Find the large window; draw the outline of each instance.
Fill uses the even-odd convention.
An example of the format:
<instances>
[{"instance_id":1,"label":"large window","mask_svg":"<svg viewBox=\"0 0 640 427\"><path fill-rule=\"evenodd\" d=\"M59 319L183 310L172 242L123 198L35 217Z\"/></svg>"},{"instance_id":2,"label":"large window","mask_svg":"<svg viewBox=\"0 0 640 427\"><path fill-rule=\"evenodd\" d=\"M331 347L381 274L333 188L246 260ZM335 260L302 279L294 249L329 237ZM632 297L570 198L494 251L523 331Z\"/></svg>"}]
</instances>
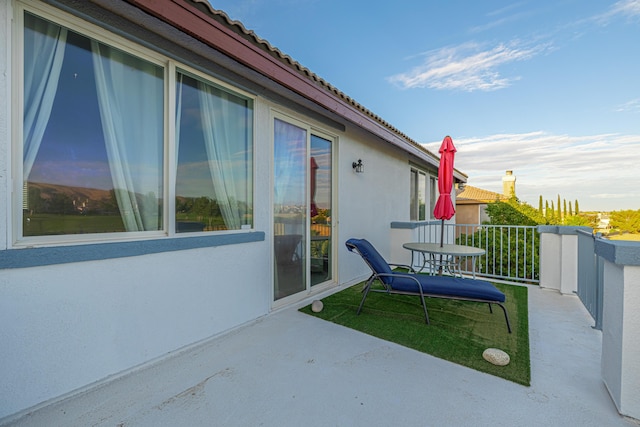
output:
<instances>
[{"instance_id":1,"label":"large window","mask_svg":"<svg viewBox=\"0 0 640 427\"><path fill-rule=\"evenodd\" d=\"M233 230L250 227L252 223L253 163L252 99L232 92L200 76L176 69L172 62L155 54L133 54L117 43L107 43L25 11L24 25L22 89L22 164L15 169L22 171L21 209L15 212L20 216L21 232L16 233L17 240L36 242L48 236L78 235L133 232L158 235L189 231ZM166 91L168 78L175 81L175 91ZM169 117L169 105L175 105L175 117ZM167 127L168 120L175 120L173 127ZM175 187L168 179L175 175Z\"/></svg>"}]
</instances>

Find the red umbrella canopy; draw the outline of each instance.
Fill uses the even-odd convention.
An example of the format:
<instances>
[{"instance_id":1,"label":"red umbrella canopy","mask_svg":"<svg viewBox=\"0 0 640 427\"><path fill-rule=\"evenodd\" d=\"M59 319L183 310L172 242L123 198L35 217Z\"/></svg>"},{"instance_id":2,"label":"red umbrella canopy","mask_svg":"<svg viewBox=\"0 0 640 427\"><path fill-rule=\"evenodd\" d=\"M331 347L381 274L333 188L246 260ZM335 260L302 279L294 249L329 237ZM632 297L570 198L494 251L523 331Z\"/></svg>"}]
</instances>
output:
<instances>
[{"instance_id":1,"label":"red umbrella canopy","mask_svg":"<svg viewBox=\"0 0 640 427\"><path fill-rule=\"evenodd\" d=\"M434 217L438 219L448 220L456 213L451 197L451 193L453 185L453 178L454 160L456 149L450 136L446 136L443 141L439 150L440 156L440 163L438 173L438 187L440 194L434 209Z\"/></svg>"}]
</instances>

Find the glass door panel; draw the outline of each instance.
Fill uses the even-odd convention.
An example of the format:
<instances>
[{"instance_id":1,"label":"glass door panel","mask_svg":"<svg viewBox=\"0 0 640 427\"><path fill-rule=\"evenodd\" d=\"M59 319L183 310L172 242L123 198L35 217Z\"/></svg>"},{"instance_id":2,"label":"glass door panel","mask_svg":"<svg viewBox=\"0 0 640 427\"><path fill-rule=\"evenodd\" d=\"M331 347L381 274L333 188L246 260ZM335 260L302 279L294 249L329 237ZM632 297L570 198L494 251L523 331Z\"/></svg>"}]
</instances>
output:
<instances>
[{"instance_id":1,"label":"glass door panel","mask_svg":"<svg viewBox=\"0 0 640 427\"><path fill-rule=\"evenodd\" d=\"M332 158L331 141L311 134L311 146L309 164L310 186L310 200L309 215L311 220L310 229L310 270L311 286L325 282L332 278L331 235L332 183L331 179L332 169Z\"/></svg>"},{"instance_id":2,"label":"glass door panel","mask_svg":"<svg viewBox=\"0 0 640 427\"><path fill-rule=\"evenodd\" d=\"M307 198L307 166L308 162L307 145L307 130L275 118L274 127L274 271L274 301L307 289L307 246L306 242L308 217Z\"/></svg>"}]
</instances>

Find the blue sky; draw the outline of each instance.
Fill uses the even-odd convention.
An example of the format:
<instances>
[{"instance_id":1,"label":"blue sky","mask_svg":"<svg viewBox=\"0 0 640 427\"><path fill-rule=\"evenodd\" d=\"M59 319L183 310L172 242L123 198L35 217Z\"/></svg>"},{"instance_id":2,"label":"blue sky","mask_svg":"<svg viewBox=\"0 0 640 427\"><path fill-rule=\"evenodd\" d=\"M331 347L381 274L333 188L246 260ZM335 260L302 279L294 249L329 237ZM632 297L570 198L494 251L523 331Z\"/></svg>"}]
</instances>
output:
<instances>
[{"instance_id":1,"label":"blue sky","mask_svg":"<svg viewBox=\"0 0 640 427\"><path fill-rule=\"evenodd\" d=\"M582 211L640 209L640 0L607 1L603 0L471 1L400 0L391 3L365 0L210 0L213 7L227 14L403 132L435 153L445 135L451 135L458 151L454 167L469 175L468 184L501 193L501 179L506 170L514 170L518 198L537 207L539 196L554 202L558 198L578 200Z\"/></svg>"}]
</instances>

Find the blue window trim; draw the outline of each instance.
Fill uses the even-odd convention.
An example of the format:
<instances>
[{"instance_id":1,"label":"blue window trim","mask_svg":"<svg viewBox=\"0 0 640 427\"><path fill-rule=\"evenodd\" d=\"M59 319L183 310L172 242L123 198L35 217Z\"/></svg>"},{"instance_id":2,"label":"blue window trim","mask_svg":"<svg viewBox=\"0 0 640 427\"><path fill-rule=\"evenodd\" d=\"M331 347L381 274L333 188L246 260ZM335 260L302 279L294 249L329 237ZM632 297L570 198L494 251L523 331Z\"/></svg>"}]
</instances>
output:
<instances>
[{"instance_id":1,"label":"blue window trim","mask_svg":"<svg viewBox=\"0 0 640 427\"><path fill-rule=\"evenodd\" d=\"M202 248L262 241L266 240L264 232L246 232L244 233L220 234L221 235L168 238L154 240L105 243L69 246L15 249L0 251L0 269L23 268L87 261L110 259Z\"/></svg>"}]
</instances>

